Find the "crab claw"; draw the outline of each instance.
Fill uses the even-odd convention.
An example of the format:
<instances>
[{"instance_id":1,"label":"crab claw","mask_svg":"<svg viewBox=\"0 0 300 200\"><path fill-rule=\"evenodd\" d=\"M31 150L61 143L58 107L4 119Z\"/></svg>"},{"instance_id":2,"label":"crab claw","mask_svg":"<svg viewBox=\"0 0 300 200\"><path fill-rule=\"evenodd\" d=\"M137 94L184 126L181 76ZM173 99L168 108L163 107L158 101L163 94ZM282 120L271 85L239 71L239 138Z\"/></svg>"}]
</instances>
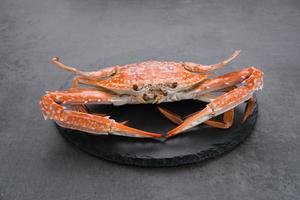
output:
<instances>
[{"instance_id":1,"label":"crab claw","mask_svg":"<svg viewBox=\"0 0 300 200\"><path fill-rule=\"evenodd\" d=\"M169 132L168 132L167 136L168 138L175 135L204 122L213 117L217 116L226 112L232 109L238 105L249 100L250 98L250 105L249 102L244 115L243 120L244 122L247 118L253 111L254 102L253 95L254 92L262 87L263 83L263 72L255 67L250 67L245 69L249 74L248 78L243 81L244 85L234 89L216 98L211 102L202 110L183 121L181 124Z\"/></svg>"},{"instance_id":2,"label":"crab claw","mask_svg":"<svg viewBox=\"0 0 300 200\"><path fill-rule=\"evenodd\" d=\"M184 121L178 126L172 130L167 133L167 138L169 138L178 134L201 123L202 122L204 122L211 118L210 113L211 115L211 109L208 107L206 107L206 108L199 112L195 114L188 118Z\"/></svg>"},{"instance_id":3,"label":"crab claw","mask_svg":"<svg viewBox=\"0 0 300 200\"><path fill-rule=\"evenodd\" d=\"M126 126L121 123L115 122L112 127L110 132L112 132L109 134L118 135L134 137L151 138L160 138L163 136L160 134L154 133L141 130Z\"/></svg>"},{"instance_id":4,"label":"crab claw","mask_svg":"<svg viewBox=\"0 0 300 200\"><path fill-rule=\"evenodd\" d=\"M78 91L74 89L63 92L50 92L42 97L40 103L41 108L42 112L46 118L53 119L60 126L66 128L87 132L96 135L120 135L132 137L153 138L159 138L163 136L161 134L153 133L129 127L110 118L102 114L90 114L85 112L85 108L83 111L73 110L69 110L65 107L56 102L61 101L66 104L71 101L79 104L83 102L88 100L91 102L98 102L99 99L104 102L112 99L102 93L95 93L99 96L88 96L87 90L83 90L80 92L85 92L85 98L80 99L76 97Z\"/></svg>"}]
</instances>

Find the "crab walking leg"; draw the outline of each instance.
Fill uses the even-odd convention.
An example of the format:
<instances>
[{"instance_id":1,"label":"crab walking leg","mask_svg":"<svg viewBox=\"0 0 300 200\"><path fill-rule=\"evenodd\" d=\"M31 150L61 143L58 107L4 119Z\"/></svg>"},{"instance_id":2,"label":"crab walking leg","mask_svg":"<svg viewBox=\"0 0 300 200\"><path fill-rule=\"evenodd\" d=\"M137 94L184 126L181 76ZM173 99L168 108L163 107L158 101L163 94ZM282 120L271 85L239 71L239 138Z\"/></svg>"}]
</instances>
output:
<instances>
[{"instance_id":1,"label":"crab walking leg","mask_svg":"<svg viewBox=\"0 0 300 200\"><path fill-rule=\"evenodd\" d=\"M166 117L168 119L175 124L179 125L184 122L184 118L188 118L188 117L192 116L198 112L196 112L192 113L183 118L177 114L167 109L163 108L159 106L157 106L158 109L160 113ZM216 97L210 94L205 94L200 96L196 99L205 102L211 102L212 100L216 98Z\"/></svg>"},{"instance_id":2,"label":"crab walking leg","mask_svg":"<svg viewBox=\"0 0 300 200\"><path fill-rule=\"evenodd\" d=\"M246 120L251 114L253 112L256 101L256 99L257 98L253 97L249 99L246 105L246 108L242 118L242 122L243 124Z\"/></svg>"},{"instance_id":3,"label":"crab walking leg","mask_svg":"<svg viewBox=\"0 0 300 200\"><path fill-rule=\"evenodd\" d=\"M183 122L183 119L178 115L164 108L157 106L159 107L157 107L160 112L161 113L168 119L175 124L179 125L180 124Z\"/></svg>"},{"instance_id":4,"label":"crab walking leg","mask_svg":"<svg viewBox=\"0 0 300 200\"><path fill-rule=\"evenodd\" d=\"M230 110L225 112L223 118L223 122L221 121L212 120L208 120L202 123L215 128L220 128L225 129L231 127L233 123L234 117L234 109L232 109ZM183 119L178 115L166 109L159 107L158 106L159 111L168 119L175 124L180 125L182 122L183 124Z\"/></svg>"},{"instance_id":5,"label":"crab walking leg","mask_svg":"<svg viewBox=\"0 0 300 200\"><path fill-rule=\"evenodd\" d=\"M184 62L183 65L184 68L190 71L195 72L201 73L214 70L225 66L227 65L236 58L237 58L241 51L239 50L235 50L237 51L234 51L232 55L231 55L226 59L218 63L209 65L204 65L187 62Z\"/></svg>"},{"instance_id":6,"label":"crab walking leg","mask_svg":"<svg viewBox=\"0 0 300 200\"><path fill-rule=\"evenodd\" d=\"M72 88L78 88L80 83L91 84L98 85L96 84L98 79L105 78L111 76L116 73L116 69L109 68L103 69L105 70L100 70L96 72L83 72L73 67L65 65L66 64L61 63L59 58L58 57L54 57L51 62L59 68L64 70L69 71L80 76L75 77L72 82ZM75 111L88 113L87 107L86 106L82 104L83 105L73 105L72 104L71 109ZM95 79L96 77L96 81Z\"/></svg>"},{"instance_id":7,"label":"crab walking leg","mask_svg":"<svg viewBox=\"0 0 300 200\"><path fill-rule=\"evenodd\" d=\"M159 134L153 133L140 130L126 126L121 123L118 123L113 120L107 117L69 110L65 109L67 108L62 105L82 104L91 103L100 103L105 104L120 103L115 101L113 95L107 93L89 89L71 89L67 91L57 92L50 92L43 96L42 97L40 103L41 109L45 119L49 118L55 120L60 126L68 128L87 132L98 135L104 135L111 134L134 137L150 137L157 138L162 136Z\"/></svg>"},{"instance_id":8,"label":"crab walking leg","mask_svg":"<svg viewBox=\"0 0 300 200\"><path fill-rule=\"evenodd\" d=\"M103 78L109 77L113 75L117 72L117 68L106 68L98 71L92 72L84 72L77 69L73 67L65 65L66 64L61 63L59 58L58 57L54 57L53 59L52 57L52 63L57 66L57 67L67 71L69 71L75 74L80 75L84 77L93 78L98 78L96 79Z\"/></svg>"},{"instance_id":9,"label":"crab walking leg","mask_svg":"<svg viewBox=\"0 0 300 200\"><path fill-rule=\"evenodd\" d=\"M208 120L202 123L215 128L220 128L225 129L231 127L233 123L234 119L234 107L233 109L226 111L223 115L223 121L209 120ZM159 107L158 106L158 110L168 119L175 124L180 125L182 122L183 124L183 119L178 115L166 109ZM214 96L209 94L205 94L198 98L199 100L207 102L210 102L217 97ZM187 118L194 115L199 112L197 112L189 115ZM251 112L249 109L249 113L251 114Z\"/></svg>"},{"instance_id":10,"label":"crab walking leg","mask_svg":"<svg viewBox=\"0 0 300 200\"><path fill-rule=\"evenodd\" d=\"M80 76L76 76L78 77L73 78L71 88L71 90L78 89L78 90L82 88L79 87L79 84L93 85L97 85L97 81L99 80L88 79L88 77ZM79 105L73 105L72 104L71 109L75 111L88 113L88 108L83 104ZM95 89L96 88L92 88L89 90L95 90ZM96 90L97 91L99 91L100 90Z\"/></svg>"},{"instance_id":11,"label":"crab walking leg","mask_svg":"<svg viewBox=\"0 0 300 200\"><path fill-rule=\"evenodd\" d=\"M227 111L223 114L223 118L222 121L218 121L214 120L211 119L204 122L205 124L210 126L216 128L226 129L231 127L233 123L234 119L234 109L234 108Z\"/></svg>"},{"instance_id":12,"label":"crab walking leg","mask_svg":"<svg viewBox=\"0 0 300 200\"><path fill-rule=\"evenodd\" d=\"M79 88L79 84L85 82L83 81L90 81L87 78L86 78L82 76L78 76L73 78L71 88ZM82 104L80 105L73 105L72 104L71 109L75 111L88 113L88 109L86 105ZM91 80L90 80L91 83L93 81Z\"/></svg>"},{"instance_id":13,"label":"crab walking leg","mask_svg":"<svg viewBox=\"0 0 300 200\"><path fill-rule=\"evenodd\" d=\"M205 108L194 115L188 118L181 124L172 130L168 132L168 137L171 137L180 133L186 130L196 126L210 119L211 118L223 113L252 98L254 92L259 89L262 89L263 83L263 72L255 67L250 67L246 69L250 74L248 78L243 81L244 85L235 89L231 90L231 91L220 96L215 99L205 107Z\"/></svg>"},{"instance_id":14,"label":"crab walking leg","mask_svg":"<svg viewBox=\"0 0 300 200\"><path fill-rule=\"evenodd\" d=\"M88 109L86 105L82 104L80 105L73 105L69 108L71 108L71 110L81 112L88 113ZM79 84L82 77L80 76L74 78L73 79L72 83L71 88L79 88Z\"/></svg>"},{"instance_id":15,"label":"crab walking leg","mask_svg":"<svg viewBox=\"0 0 300 200\"><path fill-rule=\"evenodd\" d=\"M203 123L207 125L215 128L219 128L226 129L231 127L234 121L234 108L232 109L227 111L223 114L223 118L222 121L218 121L211 119L204 122ZM209 102L213 101L216 97L212 95L208 94L205 94L198 98L200 100L204 101ZM227 88L221 89L220 91L228 92L229 91L236 88L237 86L234 85Z\"/></svg>"}]
</instances>

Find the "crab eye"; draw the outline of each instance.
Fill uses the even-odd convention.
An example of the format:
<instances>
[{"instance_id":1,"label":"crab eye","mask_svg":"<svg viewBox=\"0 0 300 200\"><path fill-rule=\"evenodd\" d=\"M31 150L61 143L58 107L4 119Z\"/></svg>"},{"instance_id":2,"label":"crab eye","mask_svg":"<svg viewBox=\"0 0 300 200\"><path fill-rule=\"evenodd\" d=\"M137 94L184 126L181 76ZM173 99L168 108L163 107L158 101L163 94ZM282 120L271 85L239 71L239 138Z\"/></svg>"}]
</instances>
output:
<instances>
[{"instance_id":1,"label":"crab eye","mask_svg":"<svg viewBox=\"0 0 300 200\"><path fill-rule=\"evenodd\" d=\"M134 89L132 90L138 91L139 87L138 89L138 85L134 84L132 88Z\"/></svg>"}]
</instances>

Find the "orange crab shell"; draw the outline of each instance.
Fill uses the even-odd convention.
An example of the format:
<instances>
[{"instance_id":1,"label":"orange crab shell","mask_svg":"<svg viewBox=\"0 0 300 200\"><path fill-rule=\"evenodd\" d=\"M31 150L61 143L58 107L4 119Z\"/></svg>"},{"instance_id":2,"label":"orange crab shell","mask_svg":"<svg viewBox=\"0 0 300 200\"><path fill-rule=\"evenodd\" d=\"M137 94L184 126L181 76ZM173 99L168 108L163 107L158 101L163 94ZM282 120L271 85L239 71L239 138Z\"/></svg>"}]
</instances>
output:
<instances>
[{"instance_id":1,"label":"orange crab shell","mask_svg":"<svg viewBox=\"0 0 300 200\"><path fill-rule=\"evenodd\" d=\"M172 89L175 91L179 91L187 89L204 80L208 77L208 73L194 73L190 71L185 68L185 63L172 62L168 61L147 61L145 62L131 64L120 66L111 67L111 69L116 69L115 73L108 78L104 80L97 80L97 85L116 92L119 93L127 93L131 90L138 91L146 87L151 90L158 90L163 88Z\"/></svg>"}]
</instances>

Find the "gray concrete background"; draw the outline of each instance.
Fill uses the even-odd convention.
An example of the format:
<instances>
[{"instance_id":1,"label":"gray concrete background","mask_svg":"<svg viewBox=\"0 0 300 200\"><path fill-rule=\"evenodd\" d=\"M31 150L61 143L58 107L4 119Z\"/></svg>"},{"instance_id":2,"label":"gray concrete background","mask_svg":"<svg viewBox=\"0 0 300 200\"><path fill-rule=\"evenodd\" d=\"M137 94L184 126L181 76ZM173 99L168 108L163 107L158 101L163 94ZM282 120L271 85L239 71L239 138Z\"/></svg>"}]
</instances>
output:
<instances>
[{"instance_id":1,"label":"gray concrete background","mask_svg":"<svg viewBox=\"0 0 300 200\"><path fill-rule=\"evenodd\" d=\"M0 112L0 199L154 199L300 199L299 117L300 113L299 93L300 69L300 1L296 0L281 1L240 0L220 1L144 1L56 0L50 1L42 0L1 0L0 5ZM101 66L129 63L148 59L171 60L189 60L206 64L215 62L225 57L238 48L242 49L242 55L230 66L220 72L235 70L250 65L256 65L265 71L265 86L263 91L258 94L260 113L255 132L245 143L232 152L218 159L201 164L177 168L147 169L116 165L90 156L74 148L64 141L50 121L44 121L38 107L39 97L47 90L56 90L70 74L57 69L50 64L51 56L60 55L64 62L82 69L91 70Z\"/></svg>"}]
</instances>

